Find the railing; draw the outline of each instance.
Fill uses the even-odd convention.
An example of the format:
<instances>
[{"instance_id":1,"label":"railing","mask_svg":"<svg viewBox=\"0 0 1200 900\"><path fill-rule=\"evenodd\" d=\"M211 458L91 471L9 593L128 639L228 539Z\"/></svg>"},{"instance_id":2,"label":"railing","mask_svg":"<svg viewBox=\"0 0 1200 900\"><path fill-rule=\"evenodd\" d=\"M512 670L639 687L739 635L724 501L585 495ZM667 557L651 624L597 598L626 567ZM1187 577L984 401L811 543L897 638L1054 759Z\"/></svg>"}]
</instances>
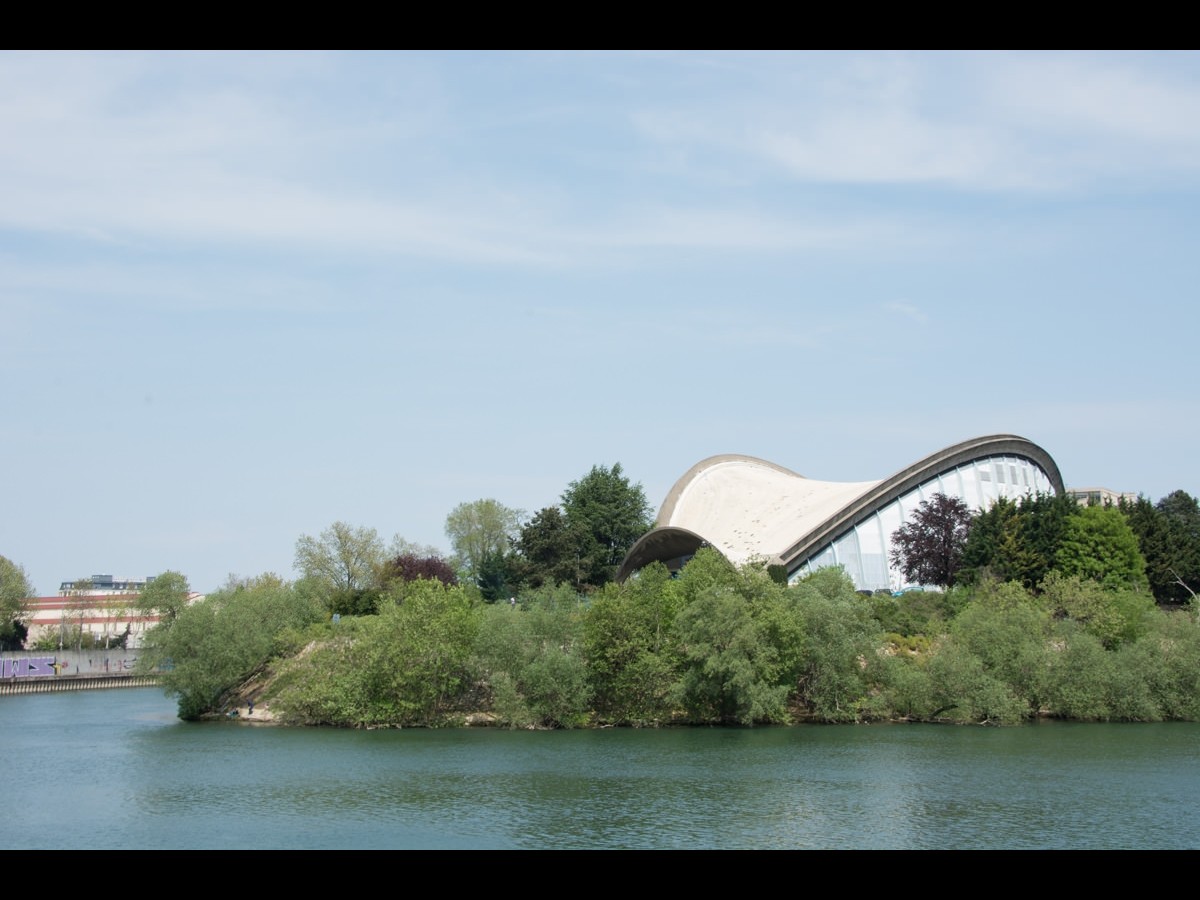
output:
<instances>
[{"instance_id":1,"label":"railing","mask_svg":"<svg viewBox=\"0 0 1200 900\"><path fill-rule=\"evenodd\" d=\"M0 681L0 696L11 695L68 691L147 687L158 685L158 677L154 675L106 675L102 676L69 676L26 678L11 678Z\"/></svg>"}]
</instances>

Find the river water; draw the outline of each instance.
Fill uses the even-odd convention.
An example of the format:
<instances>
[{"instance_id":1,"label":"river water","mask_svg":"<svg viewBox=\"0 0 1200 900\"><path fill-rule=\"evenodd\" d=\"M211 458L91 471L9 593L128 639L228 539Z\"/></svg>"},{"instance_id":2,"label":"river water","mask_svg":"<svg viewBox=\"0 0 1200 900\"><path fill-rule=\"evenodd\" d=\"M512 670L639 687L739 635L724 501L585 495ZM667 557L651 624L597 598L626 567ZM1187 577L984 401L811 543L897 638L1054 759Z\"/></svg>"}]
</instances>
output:
<instances>
[{"instance_id":1,"label":"river water","mask_svg":"<svg viewBox=\"0 0 1200 900\"><path fill-rule=\"evenodd\" d=\"M183 723L158 688L0 697L0 731L7 762L3 849L343 849L1191 849L1200 846L1200 723L1122 725L1051 723L1008 728L961 726L807 726L788 728L515 732L491 729L361 731L281 728L239 722Z\"/></svg>"}]
</instances>

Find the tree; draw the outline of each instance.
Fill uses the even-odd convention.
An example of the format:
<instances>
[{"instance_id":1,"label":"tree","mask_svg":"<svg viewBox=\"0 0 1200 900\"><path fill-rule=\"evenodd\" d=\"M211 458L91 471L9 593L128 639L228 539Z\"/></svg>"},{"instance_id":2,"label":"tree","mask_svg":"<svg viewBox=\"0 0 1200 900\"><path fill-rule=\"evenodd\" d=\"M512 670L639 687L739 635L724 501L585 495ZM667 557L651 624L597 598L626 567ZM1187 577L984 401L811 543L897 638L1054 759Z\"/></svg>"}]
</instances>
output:
<instances>
[{"instance_id":1,"label":"tree","mask_svg":"<svg viewBox=\"0 0 1200 900\"><path fill-rule=\"evenodd\" d=\"M58 646L60 650L73 644L77 653L82 650L84 635L83 623L94 602L91 598L93 583L91 578L83 577L75 580L68 592L67 599L60 612L59 640Z\"/></svg>"},{"instance_id":2,"label":"tree","mask_svg":"<svg viewBox=\"0 0 1200 900\"><path fill-rule=\"evenodd\" d=\"M149 617L157 617L160 625L165 629L171 626L188 603L190 595L190 587L186 577L177 571L168 570L148 580L146 586L136 599L134 605L141 615Z\"/></svg>"},{"instance_id":3,"label":"tree","mask_svg":"<svg viewBox=\"0 0 1200 900\"><path fill-rule=\"evenodd\" d=\"M477 652L482 679L491 690L493 710L500 720L511 727L579 727L589 718L591 694L588 662L584 652L583 619L587 609L579 595L567 585L544 587L523 595L521 609L517 614L505 607L490 607L485 612Z\"/></svg>"},{"instance_id":4,"label":"tree","mask_svg":"<svg viewBox=\"0 0 1200 900\"><path fill-rule=\"evenodd\" d=\"M618 724L654 725L668 722L674 712L672 692L679 675L680 662L678 649L671 637L678 604L675 593L666 589L672 578L665 565L656 562L642 569L637 577L619 585L610 582L592 596L584 618L584 646L590 669L596 710L605 721Z\"/></svg>"},{"instance_id":5,"label":"tree","mask_svg":"<svg viewBox=\"0 0 1200 900\"><path fill-rule=\"evenodd\" d=\"M138 672L149 673L169 659L170 664L158 673L165 692L177 698L179 717L192 720L220 706L221 698L278 653L300 649L284 639L289 633L297 632L320 619L324 610L312 597L294 589L269 572L256 578L236 581L179 610L170 627L153 629L151 643L138 660Z\"/></svg>"},{"instance_id":6,"label":"tree","mask_svg":"<svg viewBox=\"0 0 1200 900\"><path fill-rule=\"evenodd\" d=\"M1148 589L1145 560L1140 551L1136 537L1124 515L1115 507L1088 506L1079 509L1067 524L1067 529L1057 554L1057 568L1066 576L1076 575L1093 580L1114 588Z\"/></svg>"},{"instance_id":7,"label":"tree","mask_svg":"<svg viewBox=\"0 0 1200 900\"><path fill-rule=\"evenodd\" d=\"M515 545L519 555L518 573L523 583L530 587L553 586L563 583L569 584L578 589L582 587L587 572L590 568L590 559L586 558L591 537L584 525L571 523L559 507L551 506L538 511L531 520L522 527Z\"/></svg>"},{"instance_id":8,"label":"tree","mask_svg":"<svg viewBox=\"0 0 1200 900\"><path fill-rule=\"evenodd\" d=\"M397 532L393 537L387 549L386 555L390 559L400 556L409 555L420 558L434 557L439 558L444 558L445 554L435 546L422 544L410 541Z\"/></svg>"},{"instance_id":9,"label":"tree","mask_svg":"<svg viewBox=\"0 0 1200 900\"><path fill-rule=\"evenodd\" d=\"M1165 519L1170 558L1166 566L1173 579L1171 583L1173 599L1194 599L1200 590L1200 503L1193 497L1180 489L1161 499L1156 506Z\"/></svg>"},{"instance_id":10,"label":"tree","mask_svg":"<svg viewBox=\"0 0 1200 900\"><path fill-rule=\"evenodd\" d=\"M439 581L448 586L458 585L458 578L452 566L438 555L419 556L413 553L402 553L388 560L383 566L381 572L381 585L386 589L391 582L398 581L404 583L422 579Z\"/></svg>"},{"instance_id":11,"label":"tree","mask_svg":"<svg viewBox=\"0 0 1200 900\"><path fill-rule=\"evenodd\" d=\"M36 593L23 569L5 557L0 556L0 650L18 650L23 648L28 632L26 621L27 615L26 600Z\"/></svg>"},{"instance_id":12,"label":"tree","mask_svg":"<svg viewBox=\"0 0 1200 900\"><path fill-rule=\"evenodd\" d=\"M330 638L313 643L310 648L283 663L277 691L271 699L272 707L286 723L362 727L386 725L445 725L461 707L461 693L473 684L468 670L481 610L472 589L421 579L406 584L394 583L381 601L378 615L341 621Z\"/></svg>"},{"instance_id":13,"label":"tree","mask_svg":"<svg viewBox=\"0 0 1200 900\"><path fill-rule=\"evenodd\" d=\"M593 466L589 473L577 481L572 481L560 499L569 524L584 529L589 536L588 547L592 564L587 583L598 586L612 580L618 567L633 544L653 526L652 511L640 483L633 484L624 476L620 462L610 468L602 465Z\"/></svg>"},{"instance_id":14,"label":"tree","mask_svg":"<svg viewBox=\"0 0 1200 900\"><path fill-rule=\"evenodd\" d=\"M1068 523L1078 510L1078 506L1071 494L1039 494L1027 495L1018 501L1000 497L989 508L974 515L963 556L962 566L958 576L958 582L976 582L984 575L1004 581L1017 581L1030 590L1035 590L1057 565L1057 553L1066 532Z\"/></svg>"},{"instance_id":15,"label":"tree","mask_svg":"<svg viewBox=\"0 0 1200 900\"><path fill-rule=\"evenodd\" d=\"M385 548L375 529L355 527L339 520L321 532L318 538L303 534L296 543L295 567L332 612L355 614L373 613L377 607L380 571L385 561Z\"/></svg>"},{"instance_id":16,"label":"tree","mask_svg":"<svg viewBox=\"0 0 1200 900\"><path fill-rule=\"evenodd\" d=\"M907 522L892 535L891 561L899 568L910 583L946 587L952 584L961 565L972 519L969 509L961 499L937 493L927 501L923 501Z\"/></svg>"},{"instance_id":17,"label":"tree","mask_svg":"<svg viewBox=\"0 0 1200 900\"><path fill-rule=\"evenodd\" d=\"M482 499L467 503L460 503L446 518L445 531L460 566L471 580L478 584L486 564L494 566L496 555L503 556L507 553L517 534L524 514L522 510L508 508L495 499Z\"/></svg>"},{"instance_id":18,"label":"tree","mask_svg":"<svg viewBox=\"0 0 1200 900\"><path fill-rule=\"evenodd\" d=\"M1154 504L1141 495L1134 501L1121 500L1119 507L1137 537L1140 550L1146 561L1146 574L1156 601L1163 603L1175 603L1194 599L1200 590L1200 504L1186 492L1178 489Z\"/></svg>"}]
</instances>

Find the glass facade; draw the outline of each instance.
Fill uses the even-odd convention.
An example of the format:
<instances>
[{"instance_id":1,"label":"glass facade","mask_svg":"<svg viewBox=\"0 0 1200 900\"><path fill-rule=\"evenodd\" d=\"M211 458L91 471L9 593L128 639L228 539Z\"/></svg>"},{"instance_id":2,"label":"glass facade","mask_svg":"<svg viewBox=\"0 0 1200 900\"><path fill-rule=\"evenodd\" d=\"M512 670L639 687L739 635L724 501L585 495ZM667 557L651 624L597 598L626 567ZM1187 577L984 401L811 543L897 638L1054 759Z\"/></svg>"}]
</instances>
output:
<instances>
[{"instance_id":1,"label":"glass facade","mask_svg":"<svg viewBox=\"0 0 1200 900\"><path fill-rule=\"evenodd\" d=\"M1054 488L1047 474L1032 460L1016 456L987 456L937 474L878 510L814 554L790 576L795 580L823 567L842 565L859 590L897 590L917 586L904 583L901 573L890 564L890 538L920 504L938 493L959 497L972 510L985 509L1001 496L1016 500L1027 494L1052 493Z\"/></svg>"}]
</instances>

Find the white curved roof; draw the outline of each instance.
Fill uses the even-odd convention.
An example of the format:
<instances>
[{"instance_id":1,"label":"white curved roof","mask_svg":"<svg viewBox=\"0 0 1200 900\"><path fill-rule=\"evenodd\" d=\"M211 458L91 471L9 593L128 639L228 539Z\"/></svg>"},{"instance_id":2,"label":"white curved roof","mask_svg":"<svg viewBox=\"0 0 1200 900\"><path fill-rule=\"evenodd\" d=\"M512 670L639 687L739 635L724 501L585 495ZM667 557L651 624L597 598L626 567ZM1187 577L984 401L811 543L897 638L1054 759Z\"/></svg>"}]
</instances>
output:
<instances>
[{"instance_id":1,"label":"white curved roof","mask_svg":"<svg viewBox=\"0 0 1200 900\"><path fill-rule=\"evenodd\" d=\"M678 482L660 511L656 526L683 528L703 536L732 562L741 565L768 547L777 552L878 485L880 481L842 483L815 481L763 460L741 455L725 455L710 458L696 465Z\"/></svg>"},{"instance_id":2,"label":"white curved roof","mask_svg":"<svg viewBox=\"0 0 1200 900\"><path fill-rule=\"evenodd\" d=\"M1046 451L1021 436L998 433L967 440L940 450L884 479L858 482L817 482L770 462L738 454L713 456L695 465L675 483L663 504L654 529L641 537L627 554L617 574L618 582L653 560L679 566L701 546L711 545L736 565L757 558L793 572L842 533L931 478L976 460L1008 455L1024 458L1040 469L1053 490L1060 493L1064 488L1058 467Z\"/></svg>"}]
</instances>

